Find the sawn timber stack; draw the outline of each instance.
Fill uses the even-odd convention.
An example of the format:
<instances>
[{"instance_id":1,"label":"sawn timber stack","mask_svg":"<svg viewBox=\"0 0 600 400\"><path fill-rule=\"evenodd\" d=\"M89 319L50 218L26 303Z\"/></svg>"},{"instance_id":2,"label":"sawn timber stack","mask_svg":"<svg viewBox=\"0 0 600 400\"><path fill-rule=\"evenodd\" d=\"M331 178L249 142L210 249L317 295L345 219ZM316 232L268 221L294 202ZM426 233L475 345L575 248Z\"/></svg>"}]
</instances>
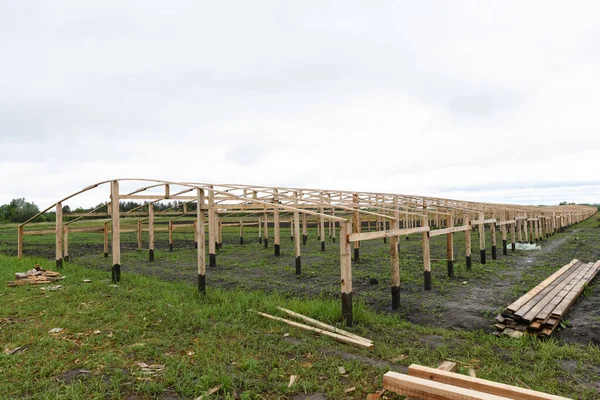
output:
<instances>
[{"instance_id":1,"label":"sawn timber stack","mask_svg":"<svg viewBox=\"0 0 600 400\"><path fill-rule=\"evenodd\" d=\"M496 334L504 334L519 338L526 332L539 336L549 336L556 328L566 313L575 302L588 283L592 281L600 269L600 260L593 263L585 263L574 259L506 308L501 314L496 317Z\"/></svg>"}]
</instances>

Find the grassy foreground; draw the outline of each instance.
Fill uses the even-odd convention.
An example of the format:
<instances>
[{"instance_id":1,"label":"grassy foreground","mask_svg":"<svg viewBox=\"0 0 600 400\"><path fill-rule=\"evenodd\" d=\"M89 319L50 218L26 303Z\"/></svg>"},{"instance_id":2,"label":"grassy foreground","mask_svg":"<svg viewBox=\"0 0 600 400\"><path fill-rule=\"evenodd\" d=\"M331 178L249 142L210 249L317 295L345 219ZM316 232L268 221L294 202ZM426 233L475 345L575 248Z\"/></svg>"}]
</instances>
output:
<instances>
[{"instance_id":1,"label":"grassy foreground","mask_svg":"<svg viewBox=\"0 0 600 400\"><path fill-rule=\"evenodd\" d=\"M341 320L338 300L314 298L308 299L259 292L210 289L206 297L199 296L193 285L166 281L128 273L116 288L107 279L108 273L69 263L63 270L62 288L53 292L32 286L0 289L0 342L4 351L0 355L0 398L70 399L111 398L195 398L204 394L203 398L293 398L299 395L321 393L327 398L363 398L381 388L382 374L391 369L403 371L411 362L434 367L448 359L459 362L461 373L475 367L478 377L582 399L598 398L594 383L597 379L600 351L596 346L567 345L550 340L496 338L481 331L469 332L412 325L395 315L375 313L359 303L355 305L356 333L372 339L376 346L374 350L360 349L251 314L250 309L276 314L279 305L332 324ZM52 263L42 259L0 256L0 276L4 281L12 279L14 272L27 270L37 263L52 270ZM143 373L140 362L159 365L154 375ZM288 388L290 375L298 375L297 383ZM24 345L20 351L8 356L5 351ZM60 333L48 333L53 328L64 328ZM341 375L338 366L343 366L348 373Z\"/></svg>"}]
</instances>

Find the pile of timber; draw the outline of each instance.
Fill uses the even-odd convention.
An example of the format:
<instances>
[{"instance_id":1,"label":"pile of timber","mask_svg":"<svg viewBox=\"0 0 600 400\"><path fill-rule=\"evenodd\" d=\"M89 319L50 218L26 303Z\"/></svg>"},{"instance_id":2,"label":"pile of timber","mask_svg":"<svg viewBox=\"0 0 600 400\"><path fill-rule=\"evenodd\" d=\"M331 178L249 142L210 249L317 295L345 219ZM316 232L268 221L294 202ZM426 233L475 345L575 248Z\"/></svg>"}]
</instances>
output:
<instances>
[{"instance_id":1,"label":"pile of timber","mask_svg":"<svg viewBox=\"0 0 600 400\"><path fill-rule=\"evenodd\" d=\"M36 264L33 269L29 270L26 272L19 272L15 273L15 281L7 281L7 286L13 286L32 285L45 284L53 282L61 279L60 273L48 270L42 269L40 265Z\"/></svg>"},{"instance_id":2,"label":"pile of timber","mask_svg":"<svg viewBox=\"0 0 600 400\"><path fill-rule=\"evenodd\" d=\"M557 327L568 310L574 303L585 287L596 275L600 269L600 261L593 263L584 263L575 259L568 264L564 266L523 296L506 308L501 314L496 317L495 335L505 334L514 337L519 337L526 333L539 336L549 336Z\"/></svg>"},{"instance_id":3,"label":"pile of timber","mask_svg":"<svg viewBox=\"0 0 600 400\"><path fill-rule=\"evenodd\" d=\"M568 400L567 398L500 383L457 373L413 364L408 369L408 375L390 371L383 375L383 386L385 390L407 396L413 399L447 399L492 400L496 399L543 400Z\"/></svg>"}]
</instances>

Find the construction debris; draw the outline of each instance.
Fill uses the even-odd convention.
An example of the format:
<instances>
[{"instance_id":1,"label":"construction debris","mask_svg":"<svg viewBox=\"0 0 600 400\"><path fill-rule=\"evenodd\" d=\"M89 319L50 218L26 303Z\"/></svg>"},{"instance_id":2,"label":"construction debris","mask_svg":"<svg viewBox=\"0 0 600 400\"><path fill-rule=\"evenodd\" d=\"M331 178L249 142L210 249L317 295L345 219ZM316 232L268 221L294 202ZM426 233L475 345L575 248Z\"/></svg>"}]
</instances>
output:
<instances>
[{"instance_id":1,"label":"construction debris","mask_svg":"<svg viewBox=\"0 0 600 400\"><path fill-rule=\"evenodd\" d=\"M60 273L48 270L42 269L40 265L36 264L33 269L29 270L26 272L19 272L15 273L15 281L7 281L7 286L15 286L30 285L45 284L56 281L62 279Z\"/></svg>"},{"instance_id":2,"label":"construction debris","mask_svg":"<svg viewBox=\"0 0 600 400\"><path fill-rule=\"evenodd\" d=\"M495 335L507 335L516 339L527 333L539 336L550 336L559 325L565 314L576 301L577 297L581 294L587 284L592 281L600 270L600 261L593 263L584 263L574 259L509 306L495 319Z\"/></svg>"},{"instance_id":3,"label":"construction debris","mask_svg":"<svg viewBox=\"0 0 600 400\"><path fill-rule=\"evenodd\" d=\"M408 375L390 371L383 375L383 388L389 391L417 399L471 399L486 400L499 399L564 400L568 400L567 398L531 390L452 372L422 366L414 364L408 367Z\"/></svg>"}]
</instances>

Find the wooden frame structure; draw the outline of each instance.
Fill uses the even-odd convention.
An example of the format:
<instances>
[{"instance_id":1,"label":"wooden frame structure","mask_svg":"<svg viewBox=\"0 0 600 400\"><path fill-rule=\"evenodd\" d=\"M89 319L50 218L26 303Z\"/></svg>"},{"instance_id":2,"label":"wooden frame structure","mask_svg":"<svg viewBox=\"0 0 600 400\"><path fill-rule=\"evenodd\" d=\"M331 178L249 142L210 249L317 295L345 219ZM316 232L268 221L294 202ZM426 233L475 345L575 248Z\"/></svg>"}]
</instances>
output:
<instances>
[{"instance_id":1,"label":"wooden frame structure","mask_svg":"<svg viewBox=\"0 0 600 400\"><path fill-rule=\"evenodd\" d=\"M112 280L118 282L121 278L120 235L123 231L119 222L125 218L136 218L137 228L127 232L137 231L138 249L142 248L143 224L147 223L149 262L154 260L154 233L165 228L154 228L155 217L169 217L168 231L171 252L173 247L174 220L186 216L195 216L194 228L195 246L198 252L198 291L206 293L205 238L208 232L209 267L217 266L217 249L222 246L222 226L240 226L240 245L244 244L244 226L258 225L258 242L269 248L269 225L273 226L274 256L280 256L280 227L282 218L289 221L291 239L294 243L296 274L302 274L301 249L307 240L307 227L310 222L316 224L322 252L326 250L325 245L326 225L330 239L335 242L338 228L339 237L342 313L345 324L352 327L352 256L355 262L360 260L360 243L367 240L390 239L390 261L392 308L397 309L400 303L399 239L411 235L420 235L423 251L424 289L431 290L430 237L446 234L448 275L453 276L455 259L453 237L454 233L465 232L465 254L467 269L472 267L471 231L477 226L479 234L480 263L486 264L486 225L490 233L492 242L491 259L497 259L496 231L499 227L502 240L502 254L507 255L509 232L513 252L517 241L536 242L590 217L598 210L594 207L573 205L544 207L483 203L401 194L223 184L167 181L129 178L99 182L66 197L42 211L18 227L18 256L22 258L24 236L34 234L54 234L56 238L56 266L61 269L63 261L68 262L69 232L102 232L104 236L104 256L108 257L108 236L110 226L112 246ZM63 203L79 195L103 187L110 190L110 201L88 213L63 213ZM25 227L37 217L55 208L56 224L54 230L26 230ZM154 204L165 200L177 200L183 204L183 210L154 211ZM91 218L103 218L104 228L81 228L71 227L74 223ZM119 203L123 200L137 200L147 202L134 210L121 213ZM369 229L374 221L377 230L362 232L365 223ZM235 218L235 222L223 224L226 218ZM124 193L122 187L134 188ZM65 223L65 217L73 218Z\"/></svg>"}]
</instances>

